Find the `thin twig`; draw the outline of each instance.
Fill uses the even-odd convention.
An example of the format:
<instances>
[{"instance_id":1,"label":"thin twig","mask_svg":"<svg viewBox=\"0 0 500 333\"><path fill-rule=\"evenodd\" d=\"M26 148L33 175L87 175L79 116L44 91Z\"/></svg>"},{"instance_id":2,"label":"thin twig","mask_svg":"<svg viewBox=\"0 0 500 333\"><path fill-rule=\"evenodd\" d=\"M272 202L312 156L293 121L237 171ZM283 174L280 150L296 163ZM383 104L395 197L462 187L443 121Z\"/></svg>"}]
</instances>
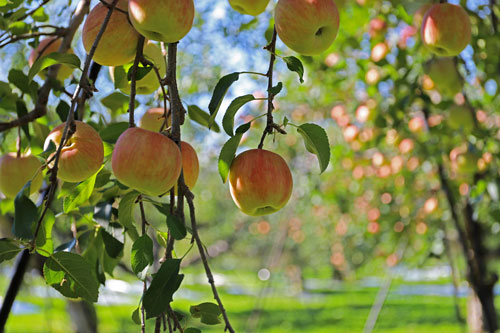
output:
<instances>
[{"instance_id":1,"label":"thin twig","mask_svg":"<svg viewBox=\"0 0 500 333\"><path fill-rule=\"evenodd\" d=\"M0 49L8 45L21 40L31 39L42 36L60 36L64 35L65 29L61 28L58 28L60 29L53 32L35 32L27 34L17 35L6 38L0 42Z\"/></svg>"},{"instance_id":2,"label":"thin twig","mask_svg":"<svg viewBox=\"0 0 500 333\"><path fill-rule=\"evenodd\" d=\"M30 16L49 2L51 1L49 0L44 0L40 5L33 9L27 12L22 16L17 19L16 21L18 22L22 21L26 18Z\"/></svg>"},{"instance_id":3,"label":"thin twig","mask_svg":"<svg viewBox=\"0 0 500 333\"><path fill-rule=\"evenodd\" d=\"M144 207L142 199L142 195L140 195L138 199L140 208L141 216L141 234L144 235L146 234L146 227L147 221L146 219ZM143 301L141 303L141 333L145 333L146 329L145 322L146 322L145 317L145 310ZM147 290L147 279L144 279L143 284L143 299L145 294Z\"/></svg>"},{"instance_id":4,"label":"thin twig","mask_svg":"<svg viewBox=\"0 0 500 333\"><path fill-rule=\"evenodd\" d=\"M273 103L274 95L271 91L273 86L273 73L274 63L276 58L275 53L275 49L277 36L277 32L275 27L273 27L273 34L271 42L264 48L270 52L270 57L269 68L266 74L268 78L268 94L267 117L267 124L263 132L258 148L261 149L263 148L265 138L268 134L272 134L274 127L274 121L272 113L274 108Z\"/></svg>"}]
</instances>

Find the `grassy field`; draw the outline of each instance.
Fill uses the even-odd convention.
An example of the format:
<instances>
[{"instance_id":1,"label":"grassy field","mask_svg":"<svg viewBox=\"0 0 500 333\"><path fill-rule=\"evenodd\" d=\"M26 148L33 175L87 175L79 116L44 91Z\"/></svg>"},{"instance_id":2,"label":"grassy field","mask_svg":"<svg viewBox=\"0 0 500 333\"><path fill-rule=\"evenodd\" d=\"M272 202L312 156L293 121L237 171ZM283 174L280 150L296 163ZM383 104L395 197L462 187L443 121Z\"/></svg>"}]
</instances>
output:
<instances>
[{"instance_id":1,"label":"grassy field","mask_svg":"<svg viewBox=\"0 0 500 333\"><path fill-rule=\"evenodd\" d=\"M301 293L300 296L286 296L286 290L275 285L273 290L265 297L260 299L248 293L234 294L231 289L220 288L221 295L233 325L237 332L361 332L377 292L379 288L356 285L344 285L338 288ZM423 295L407 295L397 292L404 283L400 281L393 283L374 330L376 332L440 332L462 332L463 328L457 320L452 297ZM35 332L71 332L71 324L66 309L66 301L58 297L40 297L40 290L48 289L39 278L32 278L30 287L24 287L19 297L19 301L35 305L40 310L32 314L15 314L10 317L6 332L30 333ZM99 323L99 332L108 333L139 332L140 328L131 319L131 314L137 305L107 305L99 304L97 308ZM173 309L187 313L190 305L212 300L209 288L198 284L191 284L187 293L182 293L185 297L177 297L173 303ZM198 320L191 318L186 327L198 327L204 332L223 332L223 325L211 326L200 324ZM152 333L154 325L153 321L147 323L147 331ZM465 298L460 298L461 311L465 313ZM39 296L31 296L34 284L37 288ZM1 285L4 291L7 283L4 277ZM262 310L256 311L256 307Z\"/></svg>"}]
</instances>

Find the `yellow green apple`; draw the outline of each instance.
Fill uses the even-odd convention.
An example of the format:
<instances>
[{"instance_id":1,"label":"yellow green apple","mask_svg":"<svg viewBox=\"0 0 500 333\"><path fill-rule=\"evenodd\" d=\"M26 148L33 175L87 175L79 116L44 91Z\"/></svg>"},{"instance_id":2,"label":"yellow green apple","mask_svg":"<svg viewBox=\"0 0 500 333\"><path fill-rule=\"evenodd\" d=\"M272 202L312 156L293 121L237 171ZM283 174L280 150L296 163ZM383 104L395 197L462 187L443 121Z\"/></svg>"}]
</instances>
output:
<instances>
[{"instance_id":1,"label":"yellow green apple","mask_svg":"<svg viewBox=\"0 0 500 333\"><path fill-rule=\"evenodd\" d=\"M141 118L139 122L139 127L151 131L155 132L159 132L164 122L164 108L149 108L144 114ZM170 127L170 117L169 117L165 128Z\"/></svg>"},{"instance_id":2,"label":"yellow green apple","mask_svg":"<svg viewBox=\"0 0 500 333\"><path fill-rule=\"evenodd\" d=\"M193 0L129 0L128 4L128 8L130 20L137 31L148 39L170 43L176 42L183 38L190 30L193 23L195 10Z\"/></svg>"},{"instance_id":3,"label":"yellow green apple","mask_svg":"<svg viewBox=\"0 0 500 333\"><path fill-rule=\"evenodd\" d=\"M166 67L164 58L160 47L155 43L149 40L144 47L143 53L146 59L152 62L159 70L160 76L163 78L166 74ZM130 63L123 66L113 67L109 67L110 76L116 87L126 94L130 94L130 83L127 79L127 73L134 63ZM136 94L143 94L147 95L153 93L160 87L160 83L154 69L153 69L141 79L136 81Z\"/></svg>"},{"instance_id":4,"label":"yellow green apple","mask_svg":"<svg viewBox=\"0 0 500 333\"><path fill-rule=\"evenodd\" d=\"M35 61L44 56L54 52L58 52L62 42L62 38L53 37L49 37L40 41L39 45L31 51L28 62L30 67L34 64ZM60 81L63 81L71 75L74 69L68 66L61 65L56 78ZM46 76L47 69L39 72L38 75L44 80ZM68 50L68 53L73 53L73 50Z\"/></svg>"},{"instance_id":5,"label":"yellow green apple","mask_svg":"<svg viewBox=\"0 0 500 333\"><path fill-rule=\"evenodd\" d=\"M335 39L339 28L339 14L334 0L279 0L275 9L275 24L278 35L285 45L297 52L304 55L317 55L328 49Z\"/></svg>"},{"instance_id":6,"label":"yellow green apple","mask_svg":"<svg viewBox=\"0 0 500 333\"><path fill-rule=\"evenodd\" d=\"M454 105L448 110L448 115L447 122L450 128L456 130L462 130L465 132L469 132L473 130L475 125L475 120L473 116L473 112L468 106L464 105Z\"/></svg>"},{"instance_id":7,"label":"yellow green apple","mask_svg":"<svg viewBox=\"0 0 500 333\"><path fill-rule=\"evenodd\" d=\"M293 180L290 170L285 161L280 155L263 149L253 149L244 152L237 156L232 163L230 168L229 177L230 190L233 200L243 213L252 216L258 216L270 214L279 210L285 206L291 196L293 185Z\"/></svg>"},{"instance_id":8,"label":"yellow green apple","mask_svg":"<svg viewBox=\"0 0 500 333\"><path fill-rule=\"evenodd\" d=\"M471 28L469 16L465 10L460 6L447 3L439 3L431 7L424 16L421 28L421 35L423 43L430 51L439 56L444 56L449 57L458 55L470 43L471 37Z\"/></svg>"},{"instance_id":9,"label":"yellow green apple","mask_svg":"<svg viewBox=\"0 0 500 333\"><path fill-rule=\"evenodd\" d=\"M80 182L95 174L100 168L103 162L104 156L104 146L99 134L92 126L80 121L75 121L75 131L66 142L65 146L62 148L58 166L58 171L57 175L59 179L68 182ZM45 141L44 148L47 149L52 141L58 149L64 130L65 122L52 130L49 134Z\"/></svg>"},{"instance_id":10,"label":"yellow green apple","mask_svg":"<svg viewBox=\"0 0 500 333\"><path fill-rule=\"evenodd\" d=\"M118 0L116 7L123 11L114 10L112 14L109 22L100 40L92 60L104 66L119 66L124 65L130 62L135 58L139 36L137 32L129 22L128 18L126 13L122 12L127 10L127 0ZM109 10L104 4L98 3L90 12L87 17L83 26L82 37L84 47L87 53L89 53L99 31Z\"/></svg>"},{"instance_id":11,"label":"yellow green apple","mask_svg":"<svg viewBox=\"0 0 500 333\"><path fill-rule=\"evenodd\" d=\"M115 176L121 183L142 193L153 196L157 196L165 193L171 189L176 183L180 175L182 162L181 152L176 144L169 138L159 133L136 127L128 129L121 134L114 148L112 156L112 169Z\"/></svg>"},{"instance_id":12,"label":"yellow green apple","mask_svg":"<svg viewBox=\"0 0 500 333\"><path fill-rule=\"evenodd\" d=\"M452 97L458 93L461 92L463 84L463 79L457 69L454 59L449 57L442 58L435 58L431 60L424 65L424 70L434 83L434 88L442 94Z\"/></svg>"},{"instance_id":13,"label":"yellow green apple","mask_svg":"<svg viewBox=\"0 0 500 333\"><path fill-rule=\"evenodd\" d=\"M264 12L270 0L229 0L231 7L235 10L240 13L249 15L256 16Z\"/></svg>"},{"instance_id":14,"label":"yellow green apple","mask_svg":"<svg viewBox=\"0 0 500 333\"><path fill-rule=\"evenodd\" d=\"M30 155L18 157L16 153L9 153L0 157L0 191L8 198L14 198L27 182L31 180L30 194L37 192L41 187L43 180L42 169L41 171L42 163L34 156Z\"/></svg>"}]
</instances>

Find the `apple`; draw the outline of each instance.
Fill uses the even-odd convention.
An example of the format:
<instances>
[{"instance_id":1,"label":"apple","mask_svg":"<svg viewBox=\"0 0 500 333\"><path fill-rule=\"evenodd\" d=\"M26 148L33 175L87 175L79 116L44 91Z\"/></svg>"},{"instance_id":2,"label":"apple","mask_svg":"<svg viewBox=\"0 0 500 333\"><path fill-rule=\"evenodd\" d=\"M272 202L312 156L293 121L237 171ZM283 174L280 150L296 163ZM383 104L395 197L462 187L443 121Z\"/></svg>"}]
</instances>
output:
<instances>
[{"instance_id":1,"label":"apple","mask_svg":"<svg viewBox=\"0 0 500 333\"><path fill-rule=\"evenodd\" d=\"M447 122L450 128L454 130L462 130L465 132L469 132L473 130L475 126L475 120L472 111L468 106L464 105L453 105L449 110L448 115Z\"/></svg>"},{"instance_id":2,"label":"apple","mask_svg":"<svg viewBox=\"0 0 500 333\"><path fill-rule=\"evenodd\" d=\"M435 4L431 3L427 3L418 8L414 15L413 16L413 23L414 27L419 28L420 28L425 15L430 8Z\"/></svg>"},{"instance_id":3,"label":"apple","mask_svg":"<svg viewBox=\"0 0 500 333\"><path fill-rule=\"evenodd\" d=\"M139 122L139 127L147 130L155 132L159 132L164 122L164 108L149 108L141 118ZM170 118L169 116L165 129L170 126Z\"/></svg>"},{"instance_id":4,"label":"apple","mask_svg":"<svg viewBox=\"0 0 500 333\"><path fill-rule=\"evenodd\" d=\"M264 12L270 0L229 0L231 7L235 10L240 13L249 15L256 16Z\"/></svg>"},{"instance_id":5,"label":"apple","mask_svg":"<svg viewBox=\"0 0 500 333\"><path fill-rule=\"evenodd\" d=\"M478 161L480 157L476 154L474 152L466 151L467 152L460 153L456 156L456 160L455 161L456 165L456 169L459 174L472 174L476 172L478 168Z\"/></svg>"},{"instance_id":6,"label":"apple","mask_svg":"<svg viewBox=\"0 0 500 333\"><path fill-rule=\"evenodd\" d=\"M54 36L46 38L40 41L39 45L31 51L28 62L30 67L33 65L36 60L40 58L53 52L58 52L59 49L62 43L62 39ZM61 65L57 75L57 80L62 81L70 76L73 72L73 68L63 65ZM48 69L41 71L37 74L43 79L45 79L47 70ZM73 50L68 50L68 53L73 53Z\"/></svg>"},{"instance_id":7,"label":"apple","mask_svg":"<svg viewBox=\"0 0 500 333\"><path fill-rule=\"evenodd\" d=\"M156 196L163 194L170 190L176 183L180 175L182 162L181 152L175 142L162 134L140 128L135 127L128 129L121 134L114 148L112 156L112 169L115 176L120 182L147 195Z\"/></svg>"},{"instance_id":8,"label":"apple","mask_svg":"<svg viewBox=\"0 0 500 333\"><path fill-rule=\"evenodd\" d=\"M170 43L176 42L183 38L190 30L193 23L195 10L193 0L129 0L128 8L130 20L137 31L148 39Z\"/></svg>"},{"instance_id":9,"label":"apple","mask_svg":"<svg viewBox=\"0 0 500 333\"><path fill-rule=\"evenodd\" d=\"M94 61L104 66L119 66L124 65L130 62L135 58L139 36L128 20L127 14L114 9L109 22L99 42L93 58ZM82 32L82 38L84 47L87 53L89 53L99 31L108 12L108 8L100 2L90 12L85 21ZM115 8L127 11L127 0L119 0Z\"/></svg>"},{"instance_id":10,"label":"apple","mask_svg":"<svg viewBox=\"0 0 500 333\"><path fill-rule=\"evenodd\" d=\"M148 41L144 47L143 53L146 59L152 62L159 70L160 76L163 78L166 74L166 64L160 47L152 41ZM127 79L127 73L134 63L130 63L123 66L111 67L109 69L111 79L114 83L116 88L119 88L124 94L130 94L130 83ZM136 81L136 94L141 94L148 95L153 93L160 87L160 83L154 69L153 69L141 79Z\"/></svg>"},{"instance_id":11,"label":"apple","mask_svg":"<svg viewBox=\"0 0 500 333\"><path fill-rule=\"evenodd\" d=\"M424 65L424 70L434 83L434 88L442 94L450 96L454 96L462 90L463 83L463 79L457 69L454 59L449 57L442 58L435 58L431 60Z\"/></svg>"},{"instance_id":12,"label":"apple","mask_svg":"<svg viewBox=\"0 0 500 333\"><path fill-rule=\"evenodd\" d=\"M188 143L184 141L181 141L181 147L182 163L183 175L185 183L191 190L195 185L197 181L199 173L199 162L197 154L193 147Z\"/></svg>"},{"instance_id":13,"label":"apple","mask_svg":"<svg viewBox=\"0 0 500 333\"><path fill-rule=\"evenodd\" d=\"M15 198L18 193L28 181L32 181L30 188L30 194L37 192L41 187L43 180L42 169L41 171L42 163L34 156L30 155L18 157L16 153L9 153L0 157L0 191L8 198Z\"/></svg>"},{"instance_id":14,"label":"apple","mask_svg":"<svg viewBox=\"0 0 500 333\"><path fill-rule=\"evenodd\" d=\"M371 51L371 58L374 62L378 62L384 59L389 52L389 48L387 44L385 42L381 42L374 45L374 46Z\"/></svg>"},{"instance_id":15,"label":"apple","mask_svg":"<svg viewBox=\"0 0 500 333\"><path fill-rule=\"evenodd\" d=\"M339 28L339 15L338 10L333 0L279 0L275 9L275 24L278 35L285 45L297 52L304 55L316 55L328 49L335 39Z\"/></svg>"},{"instance_id":16,"label":"apple","mask_svg":"<svg viewBox=\"0 0 500 333\"><path fill-rule=\"evenodd\" d=\"M58 167L58 171L57 175L59 179L68 182L80 182L88 178L97 172L100 168L103 162L104 156L104 146L99 134L92 126L80 121L74 121L75 127L75 131L70 137L61 151ZM47 149L50 143L53 142L57 148L60 144L64 129L65 122L52 130L47 137L44 144L44 149Z\"/></svg>"},{"instance_id":17,"label":"apple","mask_svg":"<svg viewBox=\"0 0 500 333\"><path fill-rule=\"evenodd\" d=\"M387 24L385 20L381 18L377 17L372 19L369 24L369 35L373 38L379 38L383 36L387 30Z\"/></svg>"},{"instance_id":18,"label":"apple","mask_svg":"<svg viewBox=\"0 0 500 333\"><path fill-rule=\"evenodd\" d=\"M273 213L284 207L288 201L292 193L293 181L290 170L285 161L280 155L263 149L252 149L242 153L235 158L231 165L229 173L230 192L234 202L240 209L244 213L251 216L259 216Z\"/></svg>"},{"instance_id":19,"label":"apple","mask_svg":"<svg viewBox=\"0 0 500 333\"><path fill-rule=\"evenodd\" d=\"M458 55L469 43L471 39L471 27L469 17L466 11L461 7L457 5L446 3L439 3L431 7L424 16L421 28L421 34L424 45L433 53L439 56L445 56L449 57Z\"/></svg>"}]
</instances>

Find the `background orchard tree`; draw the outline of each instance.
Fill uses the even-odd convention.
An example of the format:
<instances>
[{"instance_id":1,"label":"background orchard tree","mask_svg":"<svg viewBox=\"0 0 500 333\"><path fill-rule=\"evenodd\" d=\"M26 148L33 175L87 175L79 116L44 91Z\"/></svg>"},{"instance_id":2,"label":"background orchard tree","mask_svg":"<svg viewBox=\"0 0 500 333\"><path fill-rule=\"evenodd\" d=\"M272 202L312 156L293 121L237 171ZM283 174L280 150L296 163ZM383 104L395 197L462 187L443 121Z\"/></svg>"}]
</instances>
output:
<instances>
[{"instance_id":1,"label":"background orchard tree","mask_svg":"<svg viewBox=\"0 0 500 333\"><path fill-rule=\"evenodd\" d=\"M138 329L195 332L208 329L235 331L262 329L262 304L273 288L285 281L289 290L307 290L310 277L348 281L387 272L371 311L358 321L369 331L376 327L396 267L419 267L441 263L449 264L456 296L463 280L471 287L466 318L472 331L494 331L498 328L493 289L497 281L498 255L498 116L500 69L498 23L499 7L495 1L343 1L319 0L313 4L299 0L259 1L251 6L244 1L150 1L142 0L0 1L0 52L4 66L0 74L0 224L0 259L5 262L19 255L0 312L0 324L4 328L28 267L35 267L47 283L67 298L72 322L83 331L96 331L98 322L92 303L98 300L99 289L111 278L142 280L144 292L131 316ZM213 264L217 271L257 271L268 282L260 291L252 312L242 316L231 296L228 304L214 281ZM205 271L204 288L212 293L212 300L197 299L184 308L174 301L194 277L192 265ZM461 301L455 298L457 318L466 317Z\"/></svg>"}]
</instances>

